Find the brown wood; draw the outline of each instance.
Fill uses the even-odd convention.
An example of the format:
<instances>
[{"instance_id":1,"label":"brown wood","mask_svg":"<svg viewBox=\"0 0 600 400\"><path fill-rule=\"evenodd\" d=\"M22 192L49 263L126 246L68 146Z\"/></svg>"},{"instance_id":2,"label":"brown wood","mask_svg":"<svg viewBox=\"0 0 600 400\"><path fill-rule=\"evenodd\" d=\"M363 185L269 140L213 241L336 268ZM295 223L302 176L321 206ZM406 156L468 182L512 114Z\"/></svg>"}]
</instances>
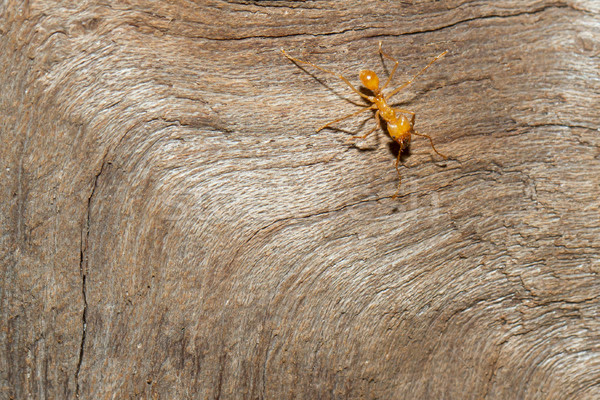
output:
<instances>
[{"instance_id":1,"label":"brown wood","mask_svg":"<svg viewBox=\"0 0 600 400\"><path fill-rule=\"evenodd\" d=\"M363 398L368 399L600 399L600 114L600 9L594 0L380 2L187 1L65 2L7 0L0 5L0 261L2 266L0 352L0 399L124 398L201 399ZM382 129L356 148L346 143L349 136L370 130L374 120L352 119L338 125L341 130L313 130L363 104L342 82L310 67L300 68L282 56L279 49L343 73L356 85L361 67L390 72L376 52L381 39L385 50L401 60L396 86L446 48L450 53L397 97L398 104L417 112L416 130L430 135L449 161L439 160L425 138L415 138L402 170L403 182L399 200L390 199L396 188L395 148Z\"/></svg>"}]
</instances>

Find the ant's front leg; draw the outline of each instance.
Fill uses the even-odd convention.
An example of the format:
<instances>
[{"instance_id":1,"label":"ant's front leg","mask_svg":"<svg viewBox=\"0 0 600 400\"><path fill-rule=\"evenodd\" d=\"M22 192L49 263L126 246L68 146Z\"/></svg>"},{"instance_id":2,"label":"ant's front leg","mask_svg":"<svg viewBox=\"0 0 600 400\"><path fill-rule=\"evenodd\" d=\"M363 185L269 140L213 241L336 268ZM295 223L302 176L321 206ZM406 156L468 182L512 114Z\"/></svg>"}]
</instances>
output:
<instances>
[{"instance_id":1,"label":"ant's front leg","mask_svg":"<svg viewBox=\"0 0 600 400\"><path fill-rule=\"evenodd\" d=\"M434 145L433 142L432 138L428 135L415 132L412 133L415 135L425 137L429 139L430 141L431 146L434 151L435 152L439 155L445 159L449 158L448 157L438 151L437 150Z\"/></svg>"},{"instance_id":2,"label":"ant's front leg","mask_svg":"<svg viewBox=\"0 0 600 400\"><path fill-rule=\"evenodd\" d=\"M396 199L399 193L400 193L401 183L402 179L399 167L402 151L401 147L398 152L398 154L395 165L398 177L398 184L397 189L393 196L392 195L392 199Z\"/></svg>"}]
</instances>

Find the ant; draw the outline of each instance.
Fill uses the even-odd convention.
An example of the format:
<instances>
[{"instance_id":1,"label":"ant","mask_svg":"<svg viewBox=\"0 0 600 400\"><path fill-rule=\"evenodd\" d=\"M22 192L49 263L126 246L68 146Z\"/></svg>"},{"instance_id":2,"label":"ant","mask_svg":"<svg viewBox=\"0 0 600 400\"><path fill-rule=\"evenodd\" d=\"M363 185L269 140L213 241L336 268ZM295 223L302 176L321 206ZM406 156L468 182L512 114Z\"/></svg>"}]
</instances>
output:
<instances>
[{"instance_id":1,"label":"ant","mask_svg":"<svg viewBox=\"0 0 600 400\"><path fill-rule=\"evenodd\" d=\"M444 159L448 158L436 150L431 137L413 130L416 115L413 111L390 107L388 100L411 83L435 62L447 54L447 50L437 56L411 79L386 95L382 92L390 83L400 62L382 51L382 42L379 41L379 51L380 55L394 62L395 64L385 84L381 88L379 78L375 72L370 70L360 70L359 77L362 85L372 92L372 96L366 95L355 88L350 81L340 74L321 67L311 62L300 60L289 55L281 48L282 54L295 63L307 64L320 70L338 77L348 85L352 90L372 104L357 111L323 125L316 132L343 120L357 115L368 110L377 110L375 114L376 126L363 136L354 136L350 139L363 139L381 127L381 117L386 123L388 134L400 146L395 166L399 179L398 188L392 199L396 198L400 190L401 180L399 165L402 152L410 145L411 135L423 136L429 139L433 150ZM410 114L409 120L404 114Z\"/></svg>"}]
</instances>

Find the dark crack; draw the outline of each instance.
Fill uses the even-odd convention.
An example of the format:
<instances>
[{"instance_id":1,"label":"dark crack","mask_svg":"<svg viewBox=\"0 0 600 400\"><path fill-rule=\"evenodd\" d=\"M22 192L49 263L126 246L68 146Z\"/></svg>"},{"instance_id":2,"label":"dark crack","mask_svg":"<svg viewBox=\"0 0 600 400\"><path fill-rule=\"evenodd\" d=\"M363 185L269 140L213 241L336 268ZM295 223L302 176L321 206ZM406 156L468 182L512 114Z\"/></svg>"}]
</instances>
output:
<instances>
[{"instance_id":1,"label":"dark crack","mask_svg":"<svg viewBox=\"0 0 600 400\"><path fill-rule=\"evenodd\" d=\"M87 258L87 250L90 230L91 216L91 203L98 184L98 180L104 169L105 165L105 161L103 160L100 170L95 176L92 189L87 201L87 207L85 225L82 231L80 249L80 261L79 266L82 283L81 290L83 302L82 323L82 331L77 366L75 375L76 389L76 397L79 398L80 394L80 390L79 377L83 360L86 340L87 328L87 319L88 307L86 281L87 274L86 270Z\"/></svg>"},{"instance_id":2,"label":"dark crack","mask_svg":"<svg viewBox=\"0 0 600 400\"><path fill-rule=\"evenodd\" d=\"M386 35L378 34L364 36L368 38L386 36L408 36L441 31L467 23L475 21L500 18L510 18L528 15L534 15L539 14L551 9L561 9L568 8L577 12L589 13L586 10L577 8L563 2L555 2L533 9L524 11L501 13L494 13L456 20L447 24L424 29L416 29L392 35ZM197 35L189 36L198 39L217 41L237 41L261 39L276 39L307 36L318 37L334 36L344 34L350 32L367 31L374 28L358 26L331 32L318 33L302 32L297 32L286 34L262 35L255 35L220 37Z\"/></svg>"},{"instance_id":3,"label":"dark crack","mask_svg":"<svg viewBox=\"0 0 600 400\"><path fill-rule=\"evenodd\" d=\"M86 324L87 316L87 309L86 286L86 276L84 272L82 275L82 294L84 306L83 310L82 319L82 332L78 360L75 379L76 383L76 397L79 398L80 389L79 380L79 375L83 359L86 336L87 322ZM80 270L83 271L83 261L84 255L83 250L80 254Z\"/></svg>"},{"instance_id":4,"label":"dark crack","mask_svg":"<svg viewBox=\"0 0 600 400\"><path fill-rule=\"evenodd\" d=\"M440 31L470 22L482 20L504 18L512 18L527 15L534 15L545 12L550 9L554 9L571 8L577 11L581 11L582 10L577 10L564 3L558 3L554 4L548 4L536 9L511 13L499 14L501 13L477 16L470 18L466 18L455 21L448 24L426 29L416 30L405 32L399 35L391 35L394 36L407 36L425 33L428 33Z\"/></svg>"},{"instance_id":5,"label":"dark crack","mask_svg":"<svg viewBox=\"0 0 600 400\"><path fill-rule=\"evenodd\" d=\"M590 126L574 124L563 123L545 122L540 122L536 123L529 123L521 124L522 127L530 127L534 128L541 127L555 127L573 129L578 129L591 131L595 132L599 130L599 128Z\"/></svg>"},{"instance_id":6,"label":"dark crack","mask_svg":"<svg viewBox=\"0 0 600 400\"><path fill-rule=\"evenodd\" d=\"M246 244L250 242L261 232L265 230L278 223L291 220L299 220L312 218L318 216L325 215L338 212L351 207L367 203L376 202L388 197L381 197L383 198L378 198L362 200L351 203L345 204L337 208L333 209L329 209L317 211L313 213L305 214L307 215L285 217L277 219L258 229L246 240Z\"/></svg>"}]
</instances>

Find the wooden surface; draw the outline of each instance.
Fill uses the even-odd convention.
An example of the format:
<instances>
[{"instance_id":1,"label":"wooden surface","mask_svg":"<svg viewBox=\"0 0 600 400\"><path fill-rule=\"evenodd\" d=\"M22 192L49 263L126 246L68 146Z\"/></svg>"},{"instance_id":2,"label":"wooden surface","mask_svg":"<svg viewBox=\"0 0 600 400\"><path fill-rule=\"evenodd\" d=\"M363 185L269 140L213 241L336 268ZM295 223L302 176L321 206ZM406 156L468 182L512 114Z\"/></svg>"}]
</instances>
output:
<instances>
[{"instance_id":1,"label":"wooden surface","mask_svg":"<svg viewBox=\"0 0 600 400\"><path fill-rule=\"evenodd\" d=\"M215 399L353 398L378 399L600 399L600 114L600 8L595 0L382 2L185 1L65 2L7 0L0 5L0 257L1 269L0 399L126 398ZM356 84L358 70L370 67L384 77L392 66L377 55L377 42L402 62L392 86L397 86L446 48L450 53L397 97L397 104L417 112L416 130L430 135L449 161L439 160L425 138L415 138L402 168L403 184L399 199L390 199L396 188L395 148L383 130L356 147L346 144L349 137L372 128L373 120L357 118L315 134L316 127L357 109L361 102L341 81L308 67L303 70L282 56L279 48L345 74Z\"/></svg>"}]
</instances>

